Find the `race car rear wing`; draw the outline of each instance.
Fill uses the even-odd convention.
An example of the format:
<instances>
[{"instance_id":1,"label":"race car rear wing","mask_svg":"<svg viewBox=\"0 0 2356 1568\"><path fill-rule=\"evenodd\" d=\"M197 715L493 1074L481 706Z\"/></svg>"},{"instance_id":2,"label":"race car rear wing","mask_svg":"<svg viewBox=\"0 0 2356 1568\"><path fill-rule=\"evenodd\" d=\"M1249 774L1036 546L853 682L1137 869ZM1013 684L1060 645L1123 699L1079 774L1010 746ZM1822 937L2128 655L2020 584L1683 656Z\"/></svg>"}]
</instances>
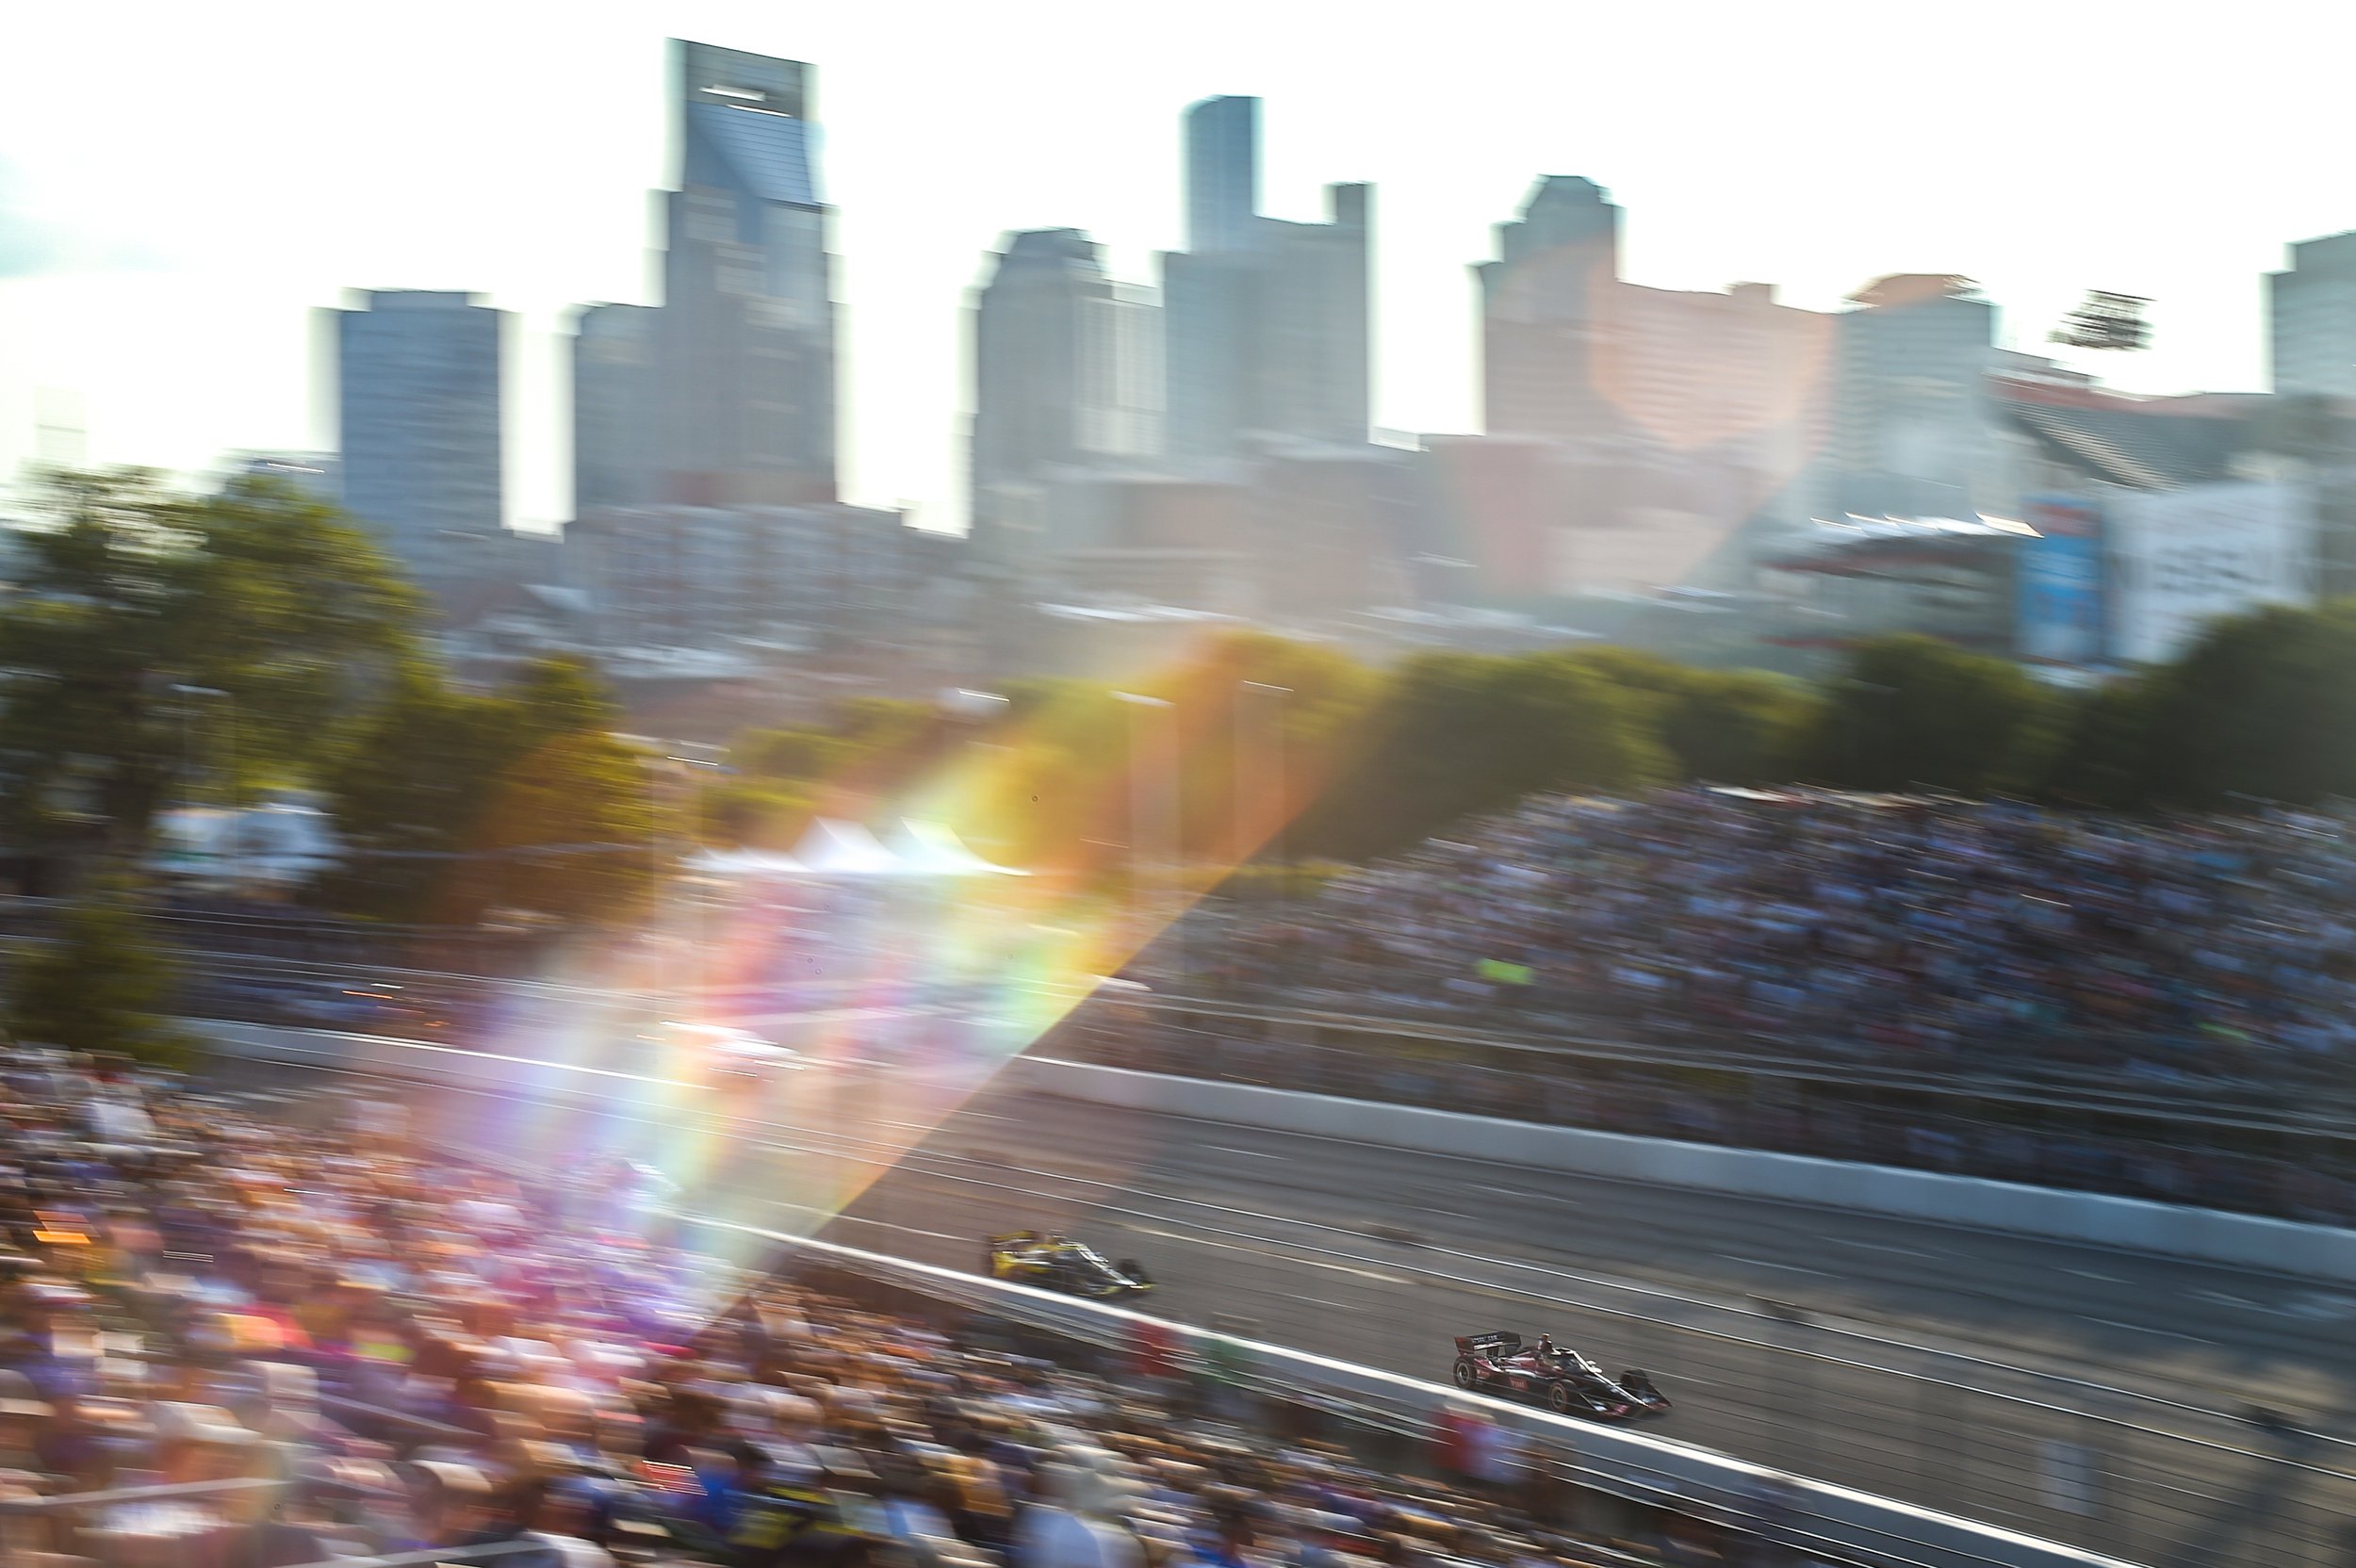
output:
<instances>
[{"instance_id":1,"label":"race car rear wing","mask_svg":"<svg viewBox=\"0 0 2356 1568\"><path fill-rule=\"evenodd\" d=\"M1523 1341L1517 1333L1507 1331L1494 1331L1456 1337L1454 1342L1460 1354L1469 1356L1510 1356L1519 1351Z\"/></svg>"}]
</instances>

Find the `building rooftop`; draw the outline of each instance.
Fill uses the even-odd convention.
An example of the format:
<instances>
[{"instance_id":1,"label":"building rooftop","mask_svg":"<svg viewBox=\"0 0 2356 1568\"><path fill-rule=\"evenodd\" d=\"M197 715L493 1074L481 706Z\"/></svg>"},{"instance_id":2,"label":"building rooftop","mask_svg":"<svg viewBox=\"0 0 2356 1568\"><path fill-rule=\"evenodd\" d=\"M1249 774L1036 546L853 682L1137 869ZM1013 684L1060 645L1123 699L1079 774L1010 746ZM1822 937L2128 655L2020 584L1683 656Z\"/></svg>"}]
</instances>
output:
<instances>
[{"instance_id":1,"label":"building rooftop","mask_svg":"<svg viewBox=\"0 0 2356 1568\"><path fill-rule=\"evenodd\" d=\"M2230 462L2243 441L2240 408L2210 398L2138 399L2098 389L1999 379L1990 384L1997 402L2016 427L2028 433L2055 457L2109 482L2135 489L2171 489L2230 477Z\"/></svg>"},{"instance_id":2,"label":"building rooftop","mask_svg":"<svg viewBox=\"0 0 2356 1568\"><path fill-rule=\"evenodd\" d=\"M1851 302L1872 308L1896 306L1946 298L1976 298L1978 286L1971 279L1955 274L1892 274L1873 281L1849 297Z\"/></svg>"}]
</instances>

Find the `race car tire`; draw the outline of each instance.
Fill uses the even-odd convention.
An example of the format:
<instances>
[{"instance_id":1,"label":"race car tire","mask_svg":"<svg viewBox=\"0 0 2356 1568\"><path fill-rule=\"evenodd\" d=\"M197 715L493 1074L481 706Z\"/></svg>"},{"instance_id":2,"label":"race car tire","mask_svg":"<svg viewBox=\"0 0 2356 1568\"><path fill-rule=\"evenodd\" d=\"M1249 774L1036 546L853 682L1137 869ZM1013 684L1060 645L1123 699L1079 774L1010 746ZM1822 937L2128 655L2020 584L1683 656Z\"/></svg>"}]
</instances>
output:
<instances>
[{"instance_id":1,"label":"race car tire","mask_svg":"<svg viewBox=\"0 0 2356 1568\"><path fill-rule=\"evenodd\" d=\"M1560 1414L1569 1414L1578 1410L1579 1404L1567 1383L1556 1382L1548 1386L1546 1401L1550 1410Z\"/></svg>"},{"instance_id":2,"label":"race car tire","mask_svg":"<svg viewBox=\"0 0 2356 1568\"><path fill-rule=\"evenodd\" d=\"M1116 1267L1123 1275L1140 1284L1149 1284L1153 1282L1141 1265L1135 1258L1124 1258L1118 1261Z\"/></svg>"},{"instance_id":3,"label":"race car tire","mask_svg":"<svg viewBox=\"0 0 2356 1568\"><path fill-rule=\"evenodd\" d=\"M1479 1380L1478 1372L1473 1363L1467 1358L1459 1358L1454 1364L1452 1377L1456 1388L1467 1390L1472 1389Z\"/></svg>"}]
</instances>

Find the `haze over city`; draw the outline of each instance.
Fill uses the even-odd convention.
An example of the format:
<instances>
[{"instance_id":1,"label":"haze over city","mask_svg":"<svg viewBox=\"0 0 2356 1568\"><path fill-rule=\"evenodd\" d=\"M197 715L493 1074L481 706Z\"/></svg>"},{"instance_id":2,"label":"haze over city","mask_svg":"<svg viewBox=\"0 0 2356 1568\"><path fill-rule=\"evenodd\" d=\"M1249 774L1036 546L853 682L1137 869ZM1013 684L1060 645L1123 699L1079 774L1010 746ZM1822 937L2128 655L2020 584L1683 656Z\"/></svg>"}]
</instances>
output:
<instances>
[{"instance_id":1,"label":"haze over city","mask_svg":"<svg viewBox=\"0 0 2356 1568\"><path fill-rule=\"evenodd\" d=\"M469 289L524 318L507 389L510 521L543 528L571 516L562 313L578 301L654 299L648 192L664 183L663 37L691 36L812 63L843 303L843 493L850 500L913 507L925 527L962 528L967 302L1004 233L1076 226L1104 243L1115 276L1153 283L1152 253L1181 242L1180 111L1219 92L1262 97L1266 211L1306 219L1327 181L1375 184L1374 425L1415 433L1477 430L1474 264L1542 173L1592 177L1627 211L1626 275L1690 289L1770 281L1788 303L1828 309L1872 277L1906 270L1972 276L2004 311L2002 342L2043 353L2045 331L2089 287L2151 297L2153 347L2130 364L2077 359L2131 391L2263 387L2262 277L2290 242L2349 225L2332 50L2288 47L2325 14L2311 6L2249 8L2226 33L2193 16L2003 5L1929 16L1865 6L1499 12L1440 27L1424 8L1027 8L1015 17L954 7L831 11L714 4L573 7L560 19L432 3L401 10L45 7L13 23L0 99L0 470L41 450L40 424L80 426L84 456L201 472L230 449L319 448L331 431L313 383L310 311L356 287Z\"/></svg>"},{"instance_id":2,"label":"haze over city","mask_svg":"<svg viewBox=\"0 0 2356 1568\"><path fill-rule=\"evenodd\" d=\"M1185 6L51 4L0 14L0 1568L2315 1568L2356 1564L2356 241L2343 22L2318 5L2174 13L2097 5L1458 8L1214 0Z\"/></svg>"}]
</instances>

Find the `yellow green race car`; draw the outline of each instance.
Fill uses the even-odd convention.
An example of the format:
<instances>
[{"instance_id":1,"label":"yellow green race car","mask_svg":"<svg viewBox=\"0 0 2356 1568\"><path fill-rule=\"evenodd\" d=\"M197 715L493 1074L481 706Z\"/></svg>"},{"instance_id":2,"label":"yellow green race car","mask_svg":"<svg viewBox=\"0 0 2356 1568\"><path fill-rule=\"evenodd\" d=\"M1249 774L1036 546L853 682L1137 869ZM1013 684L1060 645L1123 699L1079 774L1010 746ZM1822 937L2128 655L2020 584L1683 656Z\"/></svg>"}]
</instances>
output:
<instances>
[{"instance_id":1,"label":"yellow green race car","mask_svg":"<svg viewBox=\"0 0 2356 1568\"><path fill-rule=\"evenodd\" d=\"M984 1270L992 1278L1097 1299L1135 1297L1153 1290L1154 1284L1134 1258L1111 1262L1087 1246L1056 1233L1020 1231L988 1237Z\"/></svg>"}]
</instances>

